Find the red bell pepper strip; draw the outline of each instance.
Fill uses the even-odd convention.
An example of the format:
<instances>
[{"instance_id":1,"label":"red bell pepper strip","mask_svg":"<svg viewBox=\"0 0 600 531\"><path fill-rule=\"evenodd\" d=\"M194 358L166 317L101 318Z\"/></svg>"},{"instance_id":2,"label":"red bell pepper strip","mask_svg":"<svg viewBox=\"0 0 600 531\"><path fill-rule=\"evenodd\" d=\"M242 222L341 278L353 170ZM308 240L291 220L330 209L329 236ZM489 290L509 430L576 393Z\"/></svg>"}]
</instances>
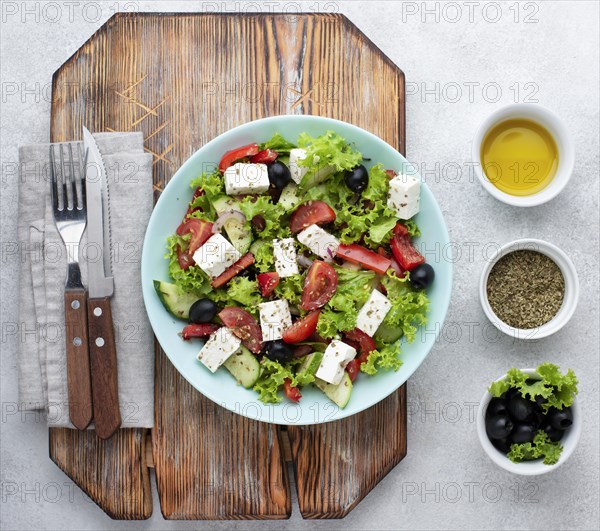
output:
<instances>
[{"instance_id":1,"label":"red bell pepper strip","mask_svg":"<svg viewBox=\"0 0 600 531\"><path fill-rule=\"evenodd\" d=\"M275 161L278 157L278 153L270 148L260 151L255 155L250 158L250 162L256 164L260 163L267 164Z\"/></svg>"},{"instance_id":2,"label":"red bell pepper strip","mask_svg":"<svg viewBox=\"0 0 600 531\"><path fill-rule=\"evenodd\" d=\"M413 245L411 241L410 237L407 233L406 235L394 235L390 243L391 249L394 257L402 268L407 271L414 269L418 265L424 263L425 259Z\"/></svg>"},{"instance_id":3,"label":"red bell pepper strip","mask_svg":"<svg viewBox=\"0 0 600 531\"><path fill-rule=\"evenodd\" d=\"M256 155L259 151L259 147L258 144L254 143L233 150L226 153L222 158L219 165L219 169L223 172L232 165L238 160Z\"/></svg>"},{"instance_id":4,"label":"red bell pepper strip","mask_svg":"<svg viewBox=\"0 0 600 531\"><path fill-rule=\"evenodd\" d=\"M194 338L203 338L208 336L220 328L220 326L216 324L212 323L203 323L199 324L189 324L185 326L182 332L182 339L187 340Z\"/></svg>"},{"instance_id":5,"label":"red bell pepper strip","mask_svg":"<svg viewBox=\"0 0 600 531\"><path fill-rule=\"evenodd\" d=\"M380 274L384 274L390 266L392 262L388 258L357 244L351 244L347 245L341 244L337 250L336 255L346 260L360 265L366 268L374 271Z\"/></svg>"},{"instance_id":6,"label":"red bell pepper strip","mask_svg":"<svg viewBox=\"0 0 600 531\"><path fill-rule=\"evenodd\" d=\"M248 253L243 256L236 262L221 274L212 280L211 284L214 288L218 288L227 283L228 282L242 271L254 263L255 259L252 253Z\"/></svg>"}]
</instances>

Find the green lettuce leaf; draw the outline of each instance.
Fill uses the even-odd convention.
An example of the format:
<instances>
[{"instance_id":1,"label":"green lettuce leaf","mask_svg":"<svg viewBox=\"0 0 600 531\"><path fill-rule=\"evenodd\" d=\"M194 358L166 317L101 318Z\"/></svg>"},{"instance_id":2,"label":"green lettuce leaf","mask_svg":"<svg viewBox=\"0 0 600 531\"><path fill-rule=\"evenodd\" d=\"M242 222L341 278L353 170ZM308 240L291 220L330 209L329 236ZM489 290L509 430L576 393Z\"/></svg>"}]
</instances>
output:
<instances>
[{"instance_id":1,"label":"green lettuce leaf","mask_svg":"<svg viewBox=\"0 0 600 531\"><path fill-rule=\"evenodd\" d=\"M277 298L287 300L291 305L296 306L300 305L303 288L303 276L300 274L296 274L288 277L281 278L279 283L276 287L274 292Z\"/></svg>"},{"instance_id":2,"label":"green lettuce leaf","mask_svg":"<svg viewBox=\"0 0 600 531\"><path fill-rule=\"evenodd\" d=\"M417 327L426 324L429 301L425 292L421 290L414 290L411 286L408 278L398 278L391 268L382 279L382 283L387 292L387 297L391 304L390 310L387 314L383 322L388 326L401 329L405 338L409 343L413 342L416 336Z\"/></svg>"},{"instance_id":3,"label":"green lettuce leaf","mask_svg":"<svg viewBox=\"0 0 600 531\"><path fill-rule=\"evenodd\" d=\"M517 463L528 460L543 458L543 463L547 465L552 465L557 463L559 459L563 449L559 442L552 442L546 433L542 430L538 430L532 442L520 444L512 444L509 452L507 456L511 461Z\"/></svg>"},{"instance_id":4,"label":"green lettuce leaf","mask_svg":"<svg viewBox=\"0 0 600 531\"><path fill-rule=\"evenodd\" d=\"M281 238L290 237L291 233L288 222L284 222L281 218L286 214L285 208L278 204L273 204L271 197L267 195L257 196L246 196L240 203L240 208L248 220L252 220L253 217L259 215L263 217L265 221L265 228L261 231L254 229L259 238L271 240L275 238Z\"/></svg>"},{"instance_id":5,"label":"green lettuce leaf","mask_svg":"<svg viewBox=\"0 0 600 531\"><path fill-rule=\"evenodd\" d=\"M395 371L399 370L402 365L402 362L399 357L401 352L399 341L392 344L381 342L377 342L377 349L371 352L368 357L367 362L363 363L360 368L362 372L371 375L375 375L379 369L393 370Z\"/></svg>"},{"instance_id":6,"label":"green lettuce leaf","mask_svg":"<svg viewBox=\"0 0 600 531\"><path fill-rule=\"evenodd\" d=\"M295 368L303 361L300 359L296 359L284 364L271 360L267 358L263 358L261 365L261 374L259 379L252 389L259 394L259 399L265 403L277 403L281 402L282 398L279 393L285 379L289 378L293 387L301 387L314 381L314 376L305 372L295 374Z\"/></svg>"},{"instance_id":7,"label":"green lettuce leaf","mask_svg":"<svg viewBox=\"0 0 600 531\"><path fill-rule=\"evenodd\" d=\"M257 240L251 245L250 252L255 256L255 263L254 265L260 273L272 271L274 270L274 266L273 245L271 240Z\"/></svg>"},{"instance_id":8,"label":"green lettuce leaf","mask_svg":"<svg viewBox=\"0 0 600 531\"><path fill-rule=\"evenodd\" d=\"M346 331L355 328L358 312L367 300L374 286L376 276L374 272L368 271L355 271L340 267L334 266L338 276L338 286L335 294L322 310L318 320L317 331L323 338L332 338L341 331Z\"/></svg>"},{"instance_id":9,"label":"green lettuce leaf","mask_svg":"<svg viewBox=\"0 0 600 531\"><path fill-rule=\"evenodd\" d=\"M342 171L351 169L362 163L362 154L354 149L339 135L333 131L329 131L318 137L312 137L306 133L301 133L298 139L298 146L305 149L307 153L307 157L298 164L304 166L321 168L327 166L333 166L338 171Z\"/></svg>"},{"instance_id":10,"label":"green lettuce leaf","mask_svg":"<svg viewBox=\"0 0 600 531\"><path fill-rule=\"evenodd\" d=\"M255 280L251 280L245 277L237 276L232 279L227 285L227 295L229 299L243 306L249 311L258 313L258 306L263 300L259 290L258 282Z\"/></svg>"},{"instance_id":11,"label":"green lettuce leaf","mask_svg":"<svg viewBox=\"0 0 600 531\"><path fill-rule=\"evenodd\" d=\"M290 150L295 148L296 145L288 141L277 131L269 141L263 143L259 146L261 150L267 149L271 149L281 154L289 154Z\"/></svg>"},{"instance_id":12,"label":"green lettuce leaf","mask_svg":"<svg viewBox=\"0 0 600 531\"><path fill-rule=\"evenodd\" d=\"M175 235L170 236L167 241L167 252L165 256L169 261L169 274L175 284L178 286L182 293L192 293L200 297L211 292L213 289L210 283L210 278L198 267L191 267L185 270L180 268L177 256L177 250L178 246L187 247L190 236L189 234L182 237Z\"/></svg>"},{"instance_id":13,"label":"green lettuce leaf","mask_svg":"<svg viewBox=\"0 0 600 531\"><path fill-rule=\"evenodd\" d=\"M202 210L194 212L193 217L210 221L214 221L218 217L213 205L214 200L225 194L224 178L220 171L217 169L212 173L205 172L191 181L190 186L193 189L200 188L205 192L189 204L193 208L199 208Z\"/></svg>"},{"instance_id":14,"label":"green lettuce leaf","mask_svg":"<svg viewBox=\"0 0 600 531\"><path fill-rule=\"evenodd\" d=\"M499 397L512 388L517 388L523 397L533 401L538 394L547 401L541 406L546 413L551 406L560 409L571 406L578 391L578 381L572 369L568 369L567 373L563 376L558 366L550 363L543 363L537 367L536 371L541 379L534 381L529 380L529 376L516 368L511 368L503 380L492 383L488 390L492 396Z\"/></svg>"}]
</instances>

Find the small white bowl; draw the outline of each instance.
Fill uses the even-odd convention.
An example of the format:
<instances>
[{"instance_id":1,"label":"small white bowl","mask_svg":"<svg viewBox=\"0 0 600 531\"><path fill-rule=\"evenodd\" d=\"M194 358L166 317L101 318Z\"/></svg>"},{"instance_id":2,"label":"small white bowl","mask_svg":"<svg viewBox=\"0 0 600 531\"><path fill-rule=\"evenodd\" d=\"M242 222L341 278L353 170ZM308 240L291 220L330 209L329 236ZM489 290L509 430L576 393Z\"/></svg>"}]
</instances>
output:
<instances>
[{"instance_id":1,"label":"small white bowl","mask_svg":"<svg viewBox=\"0 0 600 531\"><path fill-rule=\"evenodd\" d=\"M503 202L514 206L525 207L536 206L549 201L558 195L566 185L572 175L575 157L572 138L565 124L558 116L548 109L538 104L511 104L496 111L486 118L477 131L472 144L472 158L476 174L484 188L497 199ZM504 192L489 181L483 170L481 160L481 147L484 139L489 130L497 124L503 121L515 118L528 119L538 123L547 129L556 141L559 155L559 161L556 173L551 182L542 190L534 194L526 196L516 196Z\"/></svg>"},{"instance_id":2,"label":"small white bowl","mask_svg":"<svg viewBox=\"0 0 600 531\"><path fill-rule=\"evenodd\" d=\"M485 415L487 408L492 396L486 391L481 399L477 416L477 430L480 442L484 450L494 463L506 470L516 474L528 476L540 475L553 471L567 460L576 448L582 431L582 418L580 409L576 397L571 407L573 414L573 424L566 431L560 443L564 448L557 463L553 465L547 465L543 463L542 459L531 461L523 461L519 463L514 463L500 451L494 447L486 433L485 424ZM533 378L539 378L535 369L522 369L522 371ZM497 381L503 380L507 375L500 377Z\"/></svg>"},{"instance_id":3,"label":"small white bowl","mask_svg":"<svg viewBox=\"0 0 600 531\"><path fill-rule=\"evenodd\" d=\"M516 339L531 340L546 337L560 330L571 318L576 308L579 297L579 283L577 274L574 264L564 252L553 244L537 239L520 239L506 244L496 251L494 255L488 260L483 269L480 281L480 299L483 310L487 317L499 330ZM540 252L554 261L560 269L564 279L565 285L563 302L556 315L548 322L539 327L528 329L514 328L503 321L493 312L487 296L487 283L490 272L499 259L511 252L519 250L527 250Z\"/></svg>"}]
</instances>

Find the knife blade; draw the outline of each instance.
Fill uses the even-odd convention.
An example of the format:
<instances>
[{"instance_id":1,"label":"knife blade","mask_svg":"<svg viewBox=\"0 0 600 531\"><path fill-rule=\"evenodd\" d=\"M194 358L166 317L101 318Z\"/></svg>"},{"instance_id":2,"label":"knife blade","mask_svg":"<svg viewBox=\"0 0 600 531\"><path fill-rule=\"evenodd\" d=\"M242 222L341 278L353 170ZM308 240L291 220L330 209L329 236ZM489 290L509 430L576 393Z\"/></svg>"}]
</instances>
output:
<instances>
[{"instance_id":1,"label":"knife blade","mask_svg":"<svg viewBox=\"0 0 600 531\"><path fill-rule=\"evenodd\" d=\"M121 424L121 420L118 393L117 358L113 319L110 299L114 293L114 279L112 275L110 217L109 202L109 188L106 170L100 149L91 133L84 126L83 131L84 146L87 151L86 178L88 223L87 228L88 250L88 308L89 344L95 429L98 437L106 439L112 436ZM94 249L102 254L96 256L92 254Z\"/></svg>"}]
</instances>

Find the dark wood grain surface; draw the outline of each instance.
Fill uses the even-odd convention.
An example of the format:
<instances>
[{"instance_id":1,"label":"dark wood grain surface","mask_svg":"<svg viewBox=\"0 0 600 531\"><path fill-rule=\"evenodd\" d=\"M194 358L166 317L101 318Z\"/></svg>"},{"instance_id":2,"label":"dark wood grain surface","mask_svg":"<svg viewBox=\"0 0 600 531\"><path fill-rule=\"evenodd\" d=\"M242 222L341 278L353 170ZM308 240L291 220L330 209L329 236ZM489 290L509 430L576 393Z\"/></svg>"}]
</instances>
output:
<instances>
[{"instance_id":1,"label":"dark wood grain surface","mask_svg":"<svg viewBox=\"0 0 600 531\"><path fill-rule=\"evenodd\" d=\"M69 408L69 416L73 425L81 430L86 429L93 417L92 402L92 396L88 339L87 306L87 294L84 288L73 288L65 291L64 301L65 311L66 336L67 373Z\"/></svg>"},{"instance_id":2,"label":"dark wood grain surface","mask_svg":"<svg viewBox=\"0 0 600 531\"><path fill-rule=\"evenodd\" d=\"M345 17L338 15L297 15L121 14L110 19L53 77L52 140L77 138L82 124L94 131L144 131L145 149L154 156L154 181L156 198L179 166L204 143L240 123L276 114L313 114L345 120L368 130L405 152L404 74ZM185 382L158 348L156 359L156 425L152 432L153 455L162 513L168 519L287 518L292 510L281 439L289 434L302 516L312 518L342 517L350 511L406 453L406 408L404 387L374 408L353 417L321 426L291 428L287 431L239 417L210 402ZM67 438L64 430L51 430L51 456L86 491L99 488L79 469L112 464L112 485L104 485L103 498L94 498L110 515L119 518L139 516L147 506L138 504L131 512L121 511L116 500L120 488L133 485L127 474L141 450L143 430L119 430L120 446L96 440L92 445L85 435ZM89 464L82 467L75 459L64 461L65 452L72 456L86 451ZM146 500L143 482L137 482L137 499Z\"/></svg>"}]
</instances>

